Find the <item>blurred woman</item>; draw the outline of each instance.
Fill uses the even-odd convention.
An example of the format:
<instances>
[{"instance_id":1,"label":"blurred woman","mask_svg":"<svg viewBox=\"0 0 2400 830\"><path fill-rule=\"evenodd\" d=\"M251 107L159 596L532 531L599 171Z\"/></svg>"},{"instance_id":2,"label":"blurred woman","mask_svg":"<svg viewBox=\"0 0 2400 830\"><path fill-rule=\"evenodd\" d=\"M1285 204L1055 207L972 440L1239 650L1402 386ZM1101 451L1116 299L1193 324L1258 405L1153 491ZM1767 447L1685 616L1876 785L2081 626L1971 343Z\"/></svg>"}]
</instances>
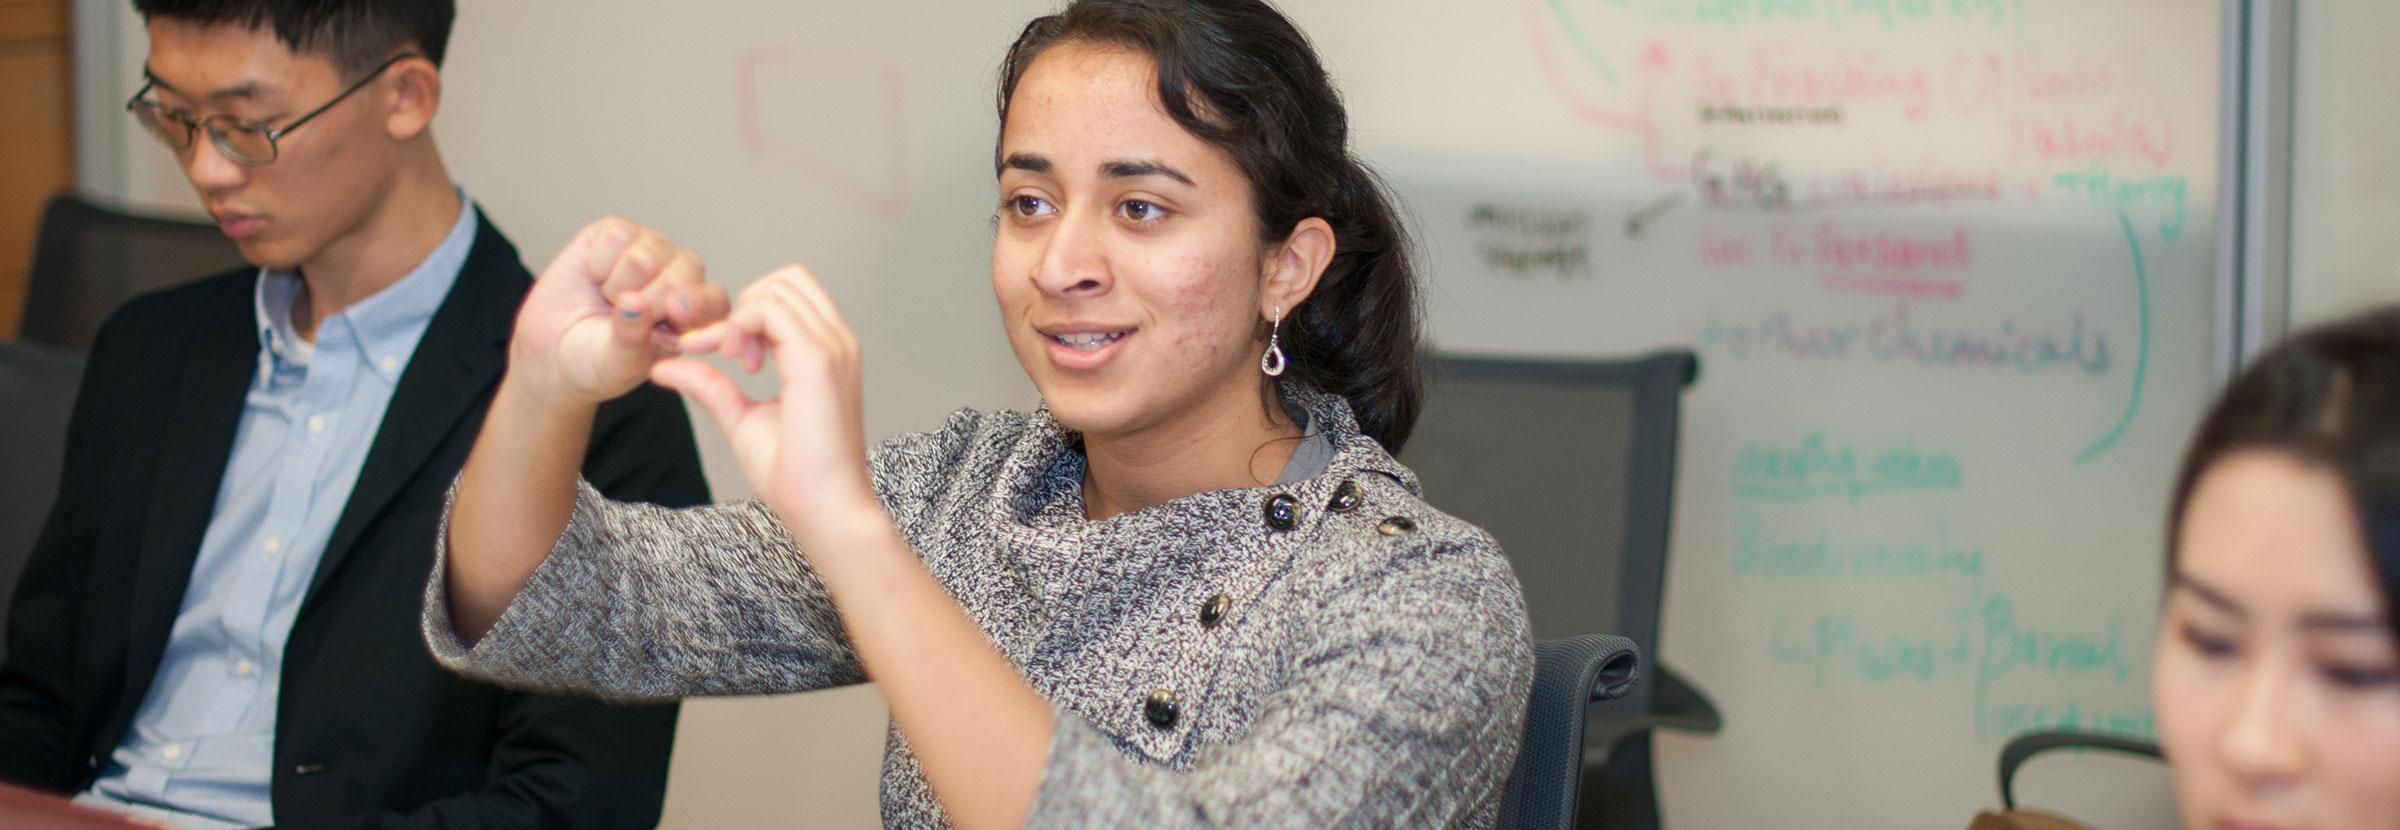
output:
<instances>
[{"instance_id":1,"label":"blurred woman","mask_svg":"<svg viewBox=\"0 0 2400 830\"><path fill-rule=\"evenodd\" d=\"M2205 420L2186 458L2173 501L2167 594L2154 672L2155 707L2186 827L2215 829L2400 827L2400 623L2392 611L2400 589L2400 308L2389 308L2298 334L2258 359L2230 386Z\"/></svg>"}]
</instances>

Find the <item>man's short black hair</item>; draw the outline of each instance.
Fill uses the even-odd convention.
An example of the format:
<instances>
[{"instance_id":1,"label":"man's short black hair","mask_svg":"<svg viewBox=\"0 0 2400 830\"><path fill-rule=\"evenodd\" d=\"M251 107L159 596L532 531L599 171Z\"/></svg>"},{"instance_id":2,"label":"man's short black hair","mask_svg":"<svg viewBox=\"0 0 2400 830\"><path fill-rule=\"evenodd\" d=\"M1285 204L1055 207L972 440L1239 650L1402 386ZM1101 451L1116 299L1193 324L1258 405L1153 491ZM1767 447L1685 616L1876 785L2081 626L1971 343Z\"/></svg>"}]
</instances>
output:
<instances>
[{"instance_id":1,"label":"man's short black hair","mask_svg":"<svg viewBox=\"0 0 2400 830\"><path fill-rule=\"evenodd\" d=\"M293 52L326 56L347 75L369 71L400 50L409 49L421 53L438 66L442 62L455 15L455 0L134 0L133 6L146 20L162 18L205 24L233 24L253 30L270 30Z\"/></svg>"}]
</instances>

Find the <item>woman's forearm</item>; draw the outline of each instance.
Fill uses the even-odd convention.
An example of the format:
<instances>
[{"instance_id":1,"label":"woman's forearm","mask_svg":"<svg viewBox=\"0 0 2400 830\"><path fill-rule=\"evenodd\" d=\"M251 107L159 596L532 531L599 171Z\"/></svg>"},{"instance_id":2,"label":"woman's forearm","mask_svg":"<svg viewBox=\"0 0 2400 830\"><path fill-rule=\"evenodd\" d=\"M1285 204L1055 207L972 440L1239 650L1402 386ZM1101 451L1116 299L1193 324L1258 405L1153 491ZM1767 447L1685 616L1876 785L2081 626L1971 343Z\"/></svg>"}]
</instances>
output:
<instances>
[{"instance_id":1,"label":"woman's forearm","mask_svg":"<svg viewBox=\"0 0 2400 830\"><path fill-rule=\"evenodd\" d=\"M862 527L802 540L803 548L841 553L809 557L832 597L867 674L878 686L938 800L957 827L1020 827L1031 811L1054 726L1052 708L1001 655L887 520L861 523ZM870 515L882 518L879 506Z\"/></svg>"},{"instance_id":2,"label":"woman's forearm","mask_svg":"<svg viewBox=\"0 0 2400 830\"><path fill-rule=\"evenodd\" d=\"M576 484L591 433L595 408L548 402L504 378L494 399L458 482L448 522L446 583L452 620L461 641L472 645L493 625L555 545L571 516L576 496Z\"/></svg>"}]
</instances>

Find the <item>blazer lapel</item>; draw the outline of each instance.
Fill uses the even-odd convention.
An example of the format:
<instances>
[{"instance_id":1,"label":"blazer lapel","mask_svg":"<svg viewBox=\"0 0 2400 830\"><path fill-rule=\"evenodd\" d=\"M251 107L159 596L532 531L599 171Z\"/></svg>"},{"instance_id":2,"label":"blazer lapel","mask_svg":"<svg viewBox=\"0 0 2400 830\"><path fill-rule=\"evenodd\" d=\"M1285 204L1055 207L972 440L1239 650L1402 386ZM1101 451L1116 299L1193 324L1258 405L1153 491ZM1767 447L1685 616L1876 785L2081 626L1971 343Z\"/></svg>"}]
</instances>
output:
<instances>
[{"instance_id":1,"label":"blazer lapel","mask_svg":"<svg viewBox=\"0 0 2400 830\"><path fill-rule=\"evenodd\" d=\"M475 241L450 293L437 310L396 387L353 490L315 572L303 603L304 609L349 556L366 529L418 475L447 438L480 406L503 369L507 340L530 279L513 246L479 215Z\"/></svg>"},{"instance_id":2,"label":"blazer lapel","mask_svg":"<svg viewBox=\"0 0 2400 830\"><path fill-rule=\"evenodd\" d=\"M170 412L152 481L152 501L137 560L127 639L129 665L136 676L134 688L146 688L181 606L203 538L212 516L257 361L259 342L251 300L256 271L249 280L225 279L225 290L207 298L191 314L191 330L179 338L183 362L171 396L163 400L161 413Z\"/></svg>"}]
</instances>

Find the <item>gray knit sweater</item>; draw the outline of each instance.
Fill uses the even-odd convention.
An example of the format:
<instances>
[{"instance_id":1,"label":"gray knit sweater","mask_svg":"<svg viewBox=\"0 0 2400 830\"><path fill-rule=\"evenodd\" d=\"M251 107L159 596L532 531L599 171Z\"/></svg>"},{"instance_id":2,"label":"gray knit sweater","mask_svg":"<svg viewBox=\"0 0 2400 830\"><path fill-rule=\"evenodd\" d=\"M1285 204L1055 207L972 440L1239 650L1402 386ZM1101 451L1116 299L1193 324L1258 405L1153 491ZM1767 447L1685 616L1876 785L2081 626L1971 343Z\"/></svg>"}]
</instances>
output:
<instances>
[{"instance_id":1,"label":"gray knit sweater","mask_svg":"<svg viewBox=\"0 0 2400 830\"><path fill-rule=\"evenodd\" d=\"M1056 721L1029 827L1490 827L1515 758L1534 664L1520 589L1494 542L1477 528L1427 507L1410 473L1359 431L1340 399L1310 393L1300 401L1336 451L1320 474L1276 487L1207 492L1098 522L1086 519L1080 488L1086 463L1073 438L1043 412L955 413L941 429L885 442L871 454L871 481L898 528L993 644L1055 709ZM610 502L584 485L563 538L491 630L470 650L451 627L440 557L426 589L424 633L436 657L454 670L511 685L627 699L799 692L866 681L831 601L778 518L757 501L683 510ZM884 822L897 828L947 825L900 731L889 730L881 785Z\"/></svg>"}]
</instances>

